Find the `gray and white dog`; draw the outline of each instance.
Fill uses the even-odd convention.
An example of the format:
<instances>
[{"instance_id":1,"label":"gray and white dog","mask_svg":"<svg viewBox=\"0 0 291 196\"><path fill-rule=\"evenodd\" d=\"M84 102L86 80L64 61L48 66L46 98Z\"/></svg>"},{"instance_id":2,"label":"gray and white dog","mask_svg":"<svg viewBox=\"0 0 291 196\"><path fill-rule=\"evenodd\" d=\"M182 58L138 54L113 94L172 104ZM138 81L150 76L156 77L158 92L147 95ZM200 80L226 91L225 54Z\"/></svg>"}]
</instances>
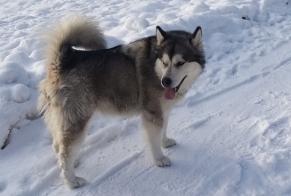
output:
<instances>
[{"instance_id":1,"label":"gray and white dog","mask_svg":"<svg viewBox=\"0 0 291 196\"><path fill-rule=\"evenodd\" d=\"M46 55L47 76L40 84L39 108L43 111L45 121L52 135L54 149L57 155L64 180L71 188L76 188L85 184L86 180L74 174L74 164L76 155L80 149L80 145L84 139L86 126L92 115L96 110L103 113L118 114L139 114L146 134L155 164L160 167L170 166L170 160L163 153L161 147L167 148L176 144L175 140L167 137L166 132L169 114L174 104L184 96L194 81L201 73L205 65L205 59L203 49L201 27L197 27L193 34L183 31L171 31L167 32L158 27L156 29L156 35L144 38L125 45L121 45L111 48L107 48L102 33L93 21L80 17L75 17L64 20L48 35L48 49ZM79 50L74 47L81 47L87 50Z\"/></svg>"}]
</instances>

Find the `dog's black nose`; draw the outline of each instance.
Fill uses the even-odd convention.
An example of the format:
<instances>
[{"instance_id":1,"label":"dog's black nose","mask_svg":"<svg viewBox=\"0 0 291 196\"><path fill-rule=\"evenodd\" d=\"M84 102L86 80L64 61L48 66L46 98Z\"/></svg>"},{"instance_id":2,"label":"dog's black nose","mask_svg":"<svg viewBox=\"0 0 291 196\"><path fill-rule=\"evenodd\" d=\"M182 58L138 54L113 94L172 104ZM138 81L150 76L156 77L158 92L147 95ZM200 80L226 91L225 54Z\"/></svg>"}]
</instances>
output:
<instances>
[{"instance_id":1,"label":"dog's black nose","mask_svg":"<svg viewBox=\"0 0 291 196\"><path fill-rule=\"evenodd\" d=\"M171 78L165 77L162 79L162 83L163 87L169 87L172 83L172 82Z\"/></svg>"}]
</instances>

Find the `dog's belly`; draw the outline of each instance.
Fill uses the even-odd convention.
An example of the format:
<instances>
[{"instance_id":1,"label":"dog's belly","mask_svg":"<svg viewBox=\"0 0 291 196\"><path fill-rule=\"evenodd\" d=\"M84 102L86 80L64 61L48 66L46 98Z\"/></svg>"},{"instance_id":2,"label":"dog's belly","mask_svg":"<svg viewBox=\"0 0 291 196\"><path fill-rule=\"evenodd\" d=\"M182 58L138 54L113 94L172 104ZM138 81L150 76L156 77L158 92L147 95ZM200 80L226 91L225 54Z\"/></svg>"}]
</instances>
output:
<instances>
[{"instance_id":1,"label":"dog's belly","mask_svg":"<svg viewBox=\"0 0 291 196\"><path fill-rule=\"evenodd\" d=\"M114 101L106 100L102 100L104 101L99 101L96 108L97 112L108 115L119 115L132 116L138 114L140 111L140 107L137 101L127 102L122 103Z\"/></svg>"}]
</instances>

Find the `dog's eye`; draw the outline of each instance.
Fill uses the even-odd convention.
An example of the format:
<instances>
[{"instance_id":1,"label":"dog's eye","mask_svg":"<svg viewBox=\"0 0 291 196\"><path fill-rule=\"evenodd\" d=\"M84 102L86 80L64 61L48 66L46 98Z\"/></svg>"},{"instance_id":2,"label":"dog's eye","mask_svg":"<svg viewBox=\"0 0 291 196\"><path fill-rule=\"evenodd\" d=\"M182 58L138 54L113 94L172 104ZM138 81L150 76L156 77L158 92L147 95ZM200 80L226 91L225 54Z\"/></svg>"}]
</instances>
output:
<instances>
[{"instance_id":1,"label":"dog's eye","mask_svg":"<svg viewBox=\"0 0 291 196\"><path fill-rule=\"evenodd\" d=\"M184 62L177 62L176 65L176 67L180 67L186 63Z\"/></svg>"}]
</instances>

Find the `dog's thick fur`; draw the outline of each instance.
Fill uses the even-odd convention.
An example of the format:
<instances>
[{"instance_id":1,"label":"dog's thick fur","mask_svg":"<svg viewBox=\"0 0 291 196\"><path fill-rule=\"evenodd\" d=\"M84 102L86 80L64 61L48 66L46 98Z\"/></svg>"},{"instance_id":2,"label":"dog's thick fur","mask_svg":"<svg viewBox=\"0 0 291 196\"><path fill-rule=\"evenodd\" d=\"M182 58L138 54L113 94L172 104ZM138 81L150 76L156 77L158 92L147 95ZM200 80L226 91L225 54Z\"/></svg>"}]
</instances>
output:
<instances>
[{"instance_id":1,"label":"dog's thick fur","mask_svg":"<svg viewBox=\"0 0 291 196\"><path fill-rule=\"evenodd\" d=\"M96 111L113 114L140 114L143 126L146 131L154 161L159 167L170 166L170 160L162 153L161 146L166 148L175 145L175 140L166 137L166 130L169 113L174 103L186 94L188 89L204 68L205 61L203 49L201 27L197 28L193 34L182 31L173 31L165 32L158 26L156 36L147 37L125 45L120 45L113 48L106 49L106 45L102 34L93 21L80 17L73 17L62 22L48 35L48 49L46 55L47 76L40 84L39 108L43 112L45 121L52 135L54 149L57 154L62 174L66 182L72 189L83 185L87 182L82 178L75 176L74 171L74 159L84 138L86 126L92 114ZM87 50L76 50L73 46L85 48Z\"/></svg>"}]
</instances>

